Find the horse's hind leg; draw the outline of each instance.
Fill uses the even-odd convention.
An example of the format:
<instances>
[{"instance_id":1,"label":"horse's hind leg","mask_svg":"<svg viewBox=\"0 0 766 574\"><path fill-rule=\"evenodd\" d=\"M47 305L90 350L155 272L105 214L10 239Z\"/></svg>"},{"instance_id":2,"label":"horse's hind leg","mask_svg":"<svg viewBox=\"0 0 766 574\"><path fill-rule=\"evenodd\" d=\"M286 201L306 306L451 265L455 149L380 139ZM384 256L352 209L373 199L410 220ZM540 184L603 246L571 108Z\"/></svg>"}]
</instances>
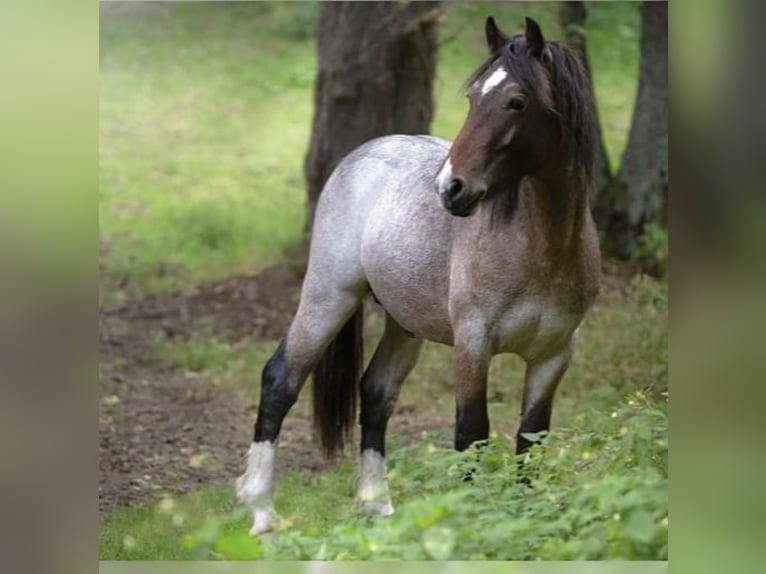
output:
<instances>
[{"instance_id":1,"label":"horse's hind leg","mask_svg":"<svg viewBox=\"0 0 766 574\"><path fill-rule=\"evenodd\" d=\"M253 441L248 454L246 471L237 481L237 495L239 500L250 506L253 512L253 526L250 533L256 535L272 528L275 518L272 499L276 443L284 418L298 397L300 390L328 344L360 305L362 293L347 291L320 292L305 287L299 308L286 336L263 369L261 394Z\"/></svg>"},{"instance_id":2,"label":"horse's hind leg","mask_svg":"<svg viewBox=\"0 0 766 574\"><path fill-rule=\"evenodd\" d=\"M415 365L422 345L422 339L414 338L404 330L387 314L384 334L370 363L362 378L361 395L362 400L360 421L362 427L360 477L356 498L365 510L374 514L389 515L393 513L386 477L385 460L385 436L387 423L393 411L402 383Z\"/></svg>"}]
</instances>

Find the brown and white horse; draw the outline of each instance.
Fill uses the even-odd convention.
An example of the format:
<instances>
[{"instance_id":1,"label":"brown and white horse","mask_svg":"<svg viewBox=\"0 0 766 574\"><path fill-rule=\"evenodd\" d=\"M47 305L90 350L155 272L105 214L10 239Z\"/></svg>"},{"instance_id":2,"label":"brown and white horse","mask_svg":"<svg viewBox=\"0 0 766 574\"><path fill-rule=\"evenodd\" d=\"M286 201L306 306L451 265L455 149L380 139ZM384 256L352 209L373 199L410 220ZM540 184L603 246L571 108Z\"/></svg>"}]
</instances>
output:
<instances>
[{"instance_id":1,"label":"brown and white horse","mask_svg":"<svg viewBox=\"0 0 766 574\"><path fill-rule=\"evenodd\" d=\"M498 353L517 353L527 362L517 452L524 452L531 443L521 435L549 429L553 396L572 356L576 331L597 293L601 264L597 236L588 205L594 153L594 111L585 73L574 53L558 43L544 40L538 24L527 18L525 33L508 38L489 17L485 35L491 55L465 85L470 107L465 124L453 143L427 136L388 136L368 142L346 156L329 179L317 205L308 268L297 313L285 337L265 367L254 439L248 454L247 470L237 483L238 498L253 510L253 535L273 527L274 457L281 424L309 375L314 371L315 417L326 453L337 452L355 421L357 384L361 395L361 477L356 498L366 510L383 515L393 513L385 472L385 431L402 383L415 364L424 339L452 345L456 404L455 449L488 439L487 376L491 358ZM361 380L361 304L371 292L386 312L386 330Z\"/></svg>"}]
</instances>

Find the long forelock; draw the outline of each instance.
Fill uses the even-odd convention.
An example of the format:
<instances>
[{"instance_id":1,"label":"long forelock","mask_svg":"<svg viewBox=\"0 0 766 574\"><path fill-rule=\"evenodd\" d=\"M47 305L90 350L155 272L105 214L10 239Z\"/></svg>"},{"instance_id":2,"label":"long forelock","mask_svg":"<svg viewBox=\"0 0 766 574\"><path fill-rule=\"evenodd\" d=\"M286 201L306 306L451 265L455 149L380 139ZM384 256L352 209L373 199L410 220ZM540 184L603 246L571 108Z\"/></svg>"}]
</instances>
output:
<instances>
[{"instance_id":1,"label":"long forelock","mask_svg":"<svg viewBox=\"0 0 766 574\"><path fill-rule=\"evenodd\" d=\"M463 90L466 91L479 80L484 77L497 61L501 60L504 68L524 90L539 101L543 106L548 107L553 111L553 104L550 100L549 91L543 67L533 58L526 55L526 42L523 35L519 34L513 37L487 59L468 79L463 86Z\"/></svg>"}]
</instances>

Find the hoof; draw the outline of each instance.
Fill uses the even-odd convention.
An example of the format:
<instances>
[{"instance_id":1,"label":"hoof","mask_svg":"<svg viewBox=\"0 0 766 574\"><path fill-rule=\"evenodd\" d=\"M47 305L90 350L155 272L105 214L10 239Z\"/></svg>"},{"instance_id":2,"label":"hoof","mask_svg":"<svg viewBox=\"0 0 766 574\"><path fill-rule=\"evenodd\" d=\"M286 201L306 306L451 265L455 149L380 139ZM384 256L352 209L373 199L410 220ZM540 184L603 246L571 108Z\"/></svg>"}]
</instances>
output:
<instances>
[{"instance_id":1,"label":"hoof","mask_svg":"<svg viewBox=\"0 0 766 574\"><path fill-rule=\"evenodd\" d=\"M372 516L389 516L394 513L394 509L390 500L385 500L383 501L358 501L358 503L363 512Z\"/></svg>"},{"instance_id":2,"label":"hoof","mask_svg":"<svg viewBox=\"0 0 766 574\"><path fill-rule=\"evenodd\" d=\"M253 509L253 525L249 531L250 536L258 536L271 531L275 528L278 522L278 518L272 507L264 508Z\"/></svg>"},{"instance_id":3,"label":"hoof","mask_svg":"<svg viewBox=\"0 0 766 574\"><path fill-rule=\"evenodd\" d=\"M236 497L238 502L250 508L253 519L253 524L248 533L252 536L258 536L275 529L278 522L278 517L273 507L271 500L271 493L268 491L264 492L262 486L258 481L248 480L248 476L244 475L236 481Z\"/></svg>"}]
</instances>

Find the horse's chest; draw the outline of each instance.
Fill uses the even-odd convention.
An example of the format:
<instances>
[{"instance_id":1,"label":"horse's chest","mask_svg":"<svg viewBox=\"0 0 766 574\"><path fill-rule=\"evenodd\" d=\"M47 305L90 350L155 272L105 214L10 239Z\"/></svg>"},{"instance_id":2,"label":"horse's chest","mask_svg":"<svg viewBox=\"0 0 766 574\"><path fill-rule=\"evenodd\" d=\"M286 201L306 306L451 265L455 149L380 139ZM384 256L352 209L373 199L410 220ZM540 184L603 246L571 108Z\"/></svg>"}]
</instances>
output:
<instances>
[{"instance_id":1,"label":"horse's chest","mask_svg":"<svg viewBox=\"0 0 766 574\"><path fill-rule=\"evenodd\" d=\"M518 298L499 314L495 322L494 342L498 352L511 352L516 353L527 359L539 356L568 341L582 319L582 314L567 303L566 298L551 296L536 295Z\"/></svg>"}]
</instances>

